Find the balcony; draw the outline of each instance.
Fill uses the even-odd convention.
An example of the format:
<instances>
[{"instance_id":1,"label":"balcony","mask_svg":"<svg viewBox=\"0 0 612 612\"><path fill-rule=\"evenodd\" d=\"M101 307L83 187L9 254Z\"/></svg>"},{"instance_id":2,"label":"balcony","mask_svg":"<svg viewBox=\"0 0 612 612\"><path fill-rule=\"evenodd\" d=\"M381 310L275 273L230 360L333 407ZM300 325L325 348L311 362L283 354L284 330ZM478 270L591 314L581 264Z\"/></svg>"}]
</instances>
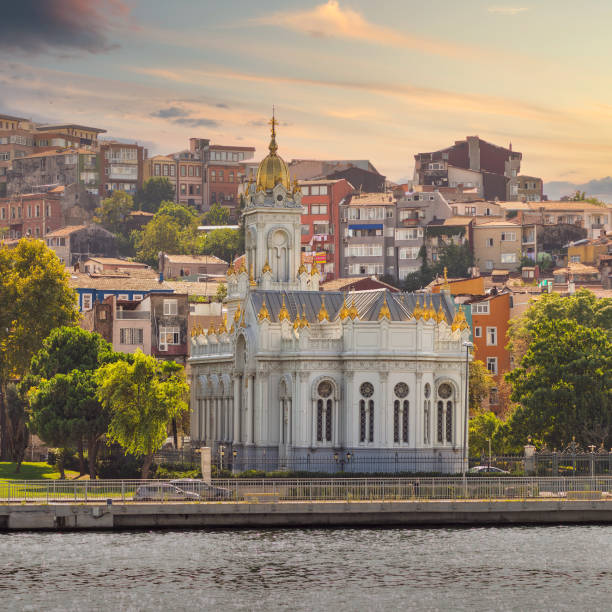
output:
<instances>
[{"instance_id":1,"label":"balcony","mask_svg":"<svg viewBox=\"0 0 612 612\"><path fill-rule=\"evenodd\" d=\"M151 315L150 311L142 311L116 310L116 320L149 320Z\"/></svg>"},{"instance_id":2,"label":"balcony","mask_svg":"<svg viewBox=\"0 0 612 612\"><path fill-rule=\"evenodd\" d=\"M408 227L415 227L419 225L419 218L406 218L402 220L402 225Z\"/></svg>"}]
</instances>

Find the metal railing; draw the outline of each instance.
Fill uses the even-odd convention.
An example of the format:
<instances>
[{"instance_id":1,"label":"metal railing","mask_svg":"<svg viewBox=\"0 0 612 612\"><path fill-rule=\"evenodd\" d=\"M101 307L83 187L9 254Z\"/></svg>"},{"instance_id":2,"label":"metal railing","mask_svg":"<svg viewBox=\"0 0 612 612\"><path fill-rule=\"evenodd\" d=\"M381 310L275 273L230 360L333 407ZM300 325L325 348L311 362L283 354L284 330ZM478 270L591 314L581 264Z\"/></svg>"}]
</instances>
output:
<instances>
[{"instance_id":1,"label":"metal railing","mask_svg":"<svg viewBox=\"0 0 612 612\"><path fill-rule=\"evenodd\" d=\"M612 477L541 478L489 477L476 476L465 478L396 478L254 479L217 479L210 486L201 481L178 482L155 480L120 480L68 481L64 480L28 481L0 481L0 503L51 503L62 502L85 503L134 502L250 502L353 501L514 500L518 499L559 500L609 500L612 504Z\"/></svg>"}]
</instances>

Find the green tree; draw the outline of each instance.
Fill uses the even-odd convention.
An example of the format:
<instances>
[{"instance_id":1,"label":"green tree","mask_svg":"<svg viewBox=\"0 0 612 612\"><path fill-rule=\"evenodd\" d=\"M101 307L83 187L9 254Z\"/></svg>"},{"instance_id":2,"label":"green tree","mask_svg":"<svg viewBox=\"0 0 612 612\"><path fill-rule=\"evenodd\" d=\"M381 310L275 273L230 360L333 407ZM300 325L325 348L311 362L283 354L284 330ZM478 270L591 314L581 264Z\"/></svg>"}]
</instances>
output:
<instances>
[{"instance_id":1,"label":"green tree","mask_svg":"<svg viewBox=\"0 0 612 612\"><path fill-rule=\"evenodd\" d=\"M17 464L15 472L19 473L29 441L29 430L28 423L27 402L19 392L15 384L11 383L7 386L6 396L7 414L7 426L9 451L11 460Z\"/></svg>"},{"instance_id":2,"label":"green tree","mask_svg":"<svg viewBox=\"0 0 612 612\"><path fill-rule=\"evenodd\" d=\"M192 209L181 204L167 201L161 203L161 205L156 215L166 215L172 218L177 223L181 230L185 230L189 229L193 230L197 229L198 222L198 218Z\"/></svg>"},{"instance_id":3,"label":"green tree","mask_svg":"<svg viewBox=\"0 0 612 612\"><path fill-rule=\"evenodd\" d=\"M511 400L519 403L509 422L515 441L524 440L529 435L542 440L552 447L559 447L569 442L574 435L577 441L584 446L591 444L610 446L612 442L612 345L609 332L601 328L582 325L574 319L554 319L535 322L530 328L530 340L527 350L518 367L505 376L512 386Z\"/></svg>"},{"instance_id":4,"label":"green tree","mask_svg":"<svg viewBox=\"0 0 612 612\"><path fill-rule=\"evenodd\" d=\"M137 191L136 202L140 210L147 212L157 213L162 203L166 201L174 201L176 197L175 188L167 178L163 177L153 177L144 182L143 187Z\"/></svg>"},{"instance_id":5,"label":"green tree","mask_svg":"<svg viewBox=\"0 0 612 612\"><path fill-rule=\"evenodd\" d=\"M219 283L215 296L215 300L218 302L223 302L224 300L227 296L227 286L223 283Z\"/></svg>"},{"instance_id":6,"label":"green tree","mask_svg":"<svg viewBox=\"0 0 612 612\"><path fill-rule=\"evenodd\" d=\"M236 230L224 228L211 231L205 237L201 249L202 253L208 255L213 255L225 261L229 262L239 254L240 232Z\"/></svg>"},{"instance_id":7,"label":"green tree","mask_svg":"<svg viewBox=\"0 0 612 612\"><path fill-rule=\"evenodd\" d=\"M495 384L494 380L484 363L479 360L473 360L469 365L469 403L470 413L474 415L480 413L482 409L482 401L489 396L490 391Z\"/></svg>"},{"instance_id":8,"label":"green tree","mask_svg":"<svg viewBox=\"0 0 612 612\"><path fill-rule=\"evenodd\" d=\"M443 245L439 251L437 264L434 268L434 276L442 273L446 266L449 277L459 278L469 276L469 268L473 266L474 261L472 252L468 244L457 245L453 243Z\"/></svg>"},{"instance_id":9,"label":"green tree","mask_svg":"<svg viewBox=\"0 0 612 612\"><path fill-rule=\"evenodd\" d=\"M469 426L469 454L473 457L479 457L483 455L488 455L489 449L489 439L491 442L491 455L502 455L511 452L517 452L517 449L511 446L508 441L508 425L491 412L482 412L470 419Z\"/></svg>"},{"instance_id":10,"label":"green tree","mask_svg":"<svg viewBox=\"0 0 612 612\"><path fill-rule=\"evenodd\" d=\"M3 458L7 456L6 425L6 412L3 399L7 384L11 377L20 378L27 372L32 357L40 348L44 340L55 327L75 323L78 319L76 294L68 285L69 278L57 256L42 241L22 239L14 249L0 247L0 431L2 438L0 454Z\"/></svg>"},{"instance_id":11,"label":"green tree","mask_svg":"<svg viewBox=\"0 0 612 612\"><path fill-rule=\"evenodd\" d=\"M229 223L230 215L229 209L221 206L215 202L211 206L207 213L204 216L204 220L205 224L210 225L226 225Z\"/></svg>"},{"instance_id":12,"label":"green tree","mask_svg":"<svg viewBox=\"0 0 612 612\"><path fill-rule=\"evenodd\" d=\"M127 221L134 207L134 204L132 196L122 191L114 191L110 197L103 200L100 205L95 211L94 221L99 224L112 233L124 235Z\"/></svg>"},{"instance_id":13,"label":"green tree","mask_svg":"<svg viewBox=\"0 0 612 612\"><path fill-rule=\"evenodd\" d=\"M168 427L172 420L180 416L189 409L186 400L189 388L185 381L183 368L172 362L161 362L137 350L132 364L120 361L103 366L95 373L98 386L97 396L103 406L111 412L111 420L108 432L110 440L118 443L130 454L144 457L142 476L143 480L148 476L154 453L161 448L167 435Z\"/></svg>"},{"instance_id":14,"label":"green tree","mask_svg":"<svg viewBox=\"0 0 612 612\"><path fill-rule=\"evenodd\" d=\"M153 267L157 266L159 252L161 251L173 254L182 254L183 250L181 240L182 234L181 229L176 221L167 215L156 216L145 228L142 232L138 232L135 238L136 260L147 264Z\"/></svg>"}]
</instances>

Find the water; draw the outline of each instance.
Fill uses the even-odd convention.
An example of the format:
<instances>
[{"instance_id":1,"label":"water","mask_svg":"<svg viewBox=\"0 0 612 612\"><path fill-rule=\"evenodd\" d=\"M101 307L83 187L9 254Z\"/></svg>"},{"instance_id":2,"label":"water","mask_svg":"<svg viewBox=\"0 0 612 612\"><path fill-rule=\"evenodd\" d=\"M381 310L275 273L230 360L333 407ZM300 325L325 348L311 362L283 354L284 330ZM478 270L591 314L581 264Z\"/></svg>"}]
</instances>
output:
<instances>
[{"instance_id":1,"label":"water","mask_svg":"<svg viewBox=\"0 0 612 612\"><path fill-rule=\"evenodd\" d=\"M0 610L208 610L334 610L453 610L610 610L612 606L612 526L561 526L453 529L183 531L83 533L0 533Z\"/></svg>"}]
</instances>

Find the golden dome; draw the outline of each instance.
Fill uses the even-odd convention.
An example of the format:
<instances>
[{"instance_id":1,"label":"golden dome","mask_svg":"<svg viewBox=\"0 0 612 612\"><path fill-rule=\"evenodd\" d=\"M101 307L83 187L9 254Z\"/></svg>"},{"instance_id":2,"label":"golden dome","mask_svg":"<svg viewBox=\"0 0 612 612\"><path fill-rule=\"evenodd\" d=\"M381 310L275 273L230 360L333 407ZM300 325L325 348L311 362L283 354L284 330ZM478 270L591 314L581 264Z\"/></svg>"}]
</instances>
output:
<instances>
[{"instance_id":1,"label":"golden dome","mask_svg":"<svg viewBox=\"0 0 612 612\"><path fill-rule=\"evenodd\" d=\"M274 114L270 122L271 126L271 138L269 146L270 153L260 162L257 172L256 179L256 187L257 191L270 191L274 188L276 184L281 183L289 193L291 190L291 184L288 169L286 163L281 157L277 155L278 146L275 139L275 128L277 123Z\"/></svg>"}]
</instances>

